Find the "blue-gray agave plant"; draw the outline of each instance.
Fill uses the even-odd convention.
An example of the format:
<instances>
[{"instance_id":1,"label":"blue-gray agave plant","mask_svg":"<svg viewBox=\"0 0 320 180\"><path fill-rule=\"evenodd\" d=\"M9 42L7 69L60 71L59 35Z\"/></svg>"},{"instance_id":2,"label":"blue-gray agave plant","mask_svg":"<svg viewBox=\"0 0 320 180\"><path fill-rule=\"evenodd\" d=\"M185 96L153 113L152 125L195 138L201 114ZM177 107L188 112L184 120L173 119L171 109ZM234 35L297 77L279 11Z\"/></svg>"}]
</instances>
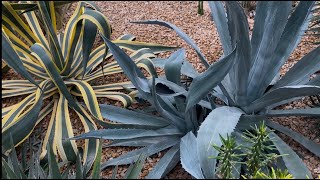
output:
<instances>
[{"instance_id":1,"label":"blue-gray agave plant","mask_svg":"<svg viewBox=\"0 0 320 180\"><path fill-rule=\"evenodd\" d=\"M291 2L258 2L253 33L251 39L249 36L247 19L240 5L236 2L225 2L226 11L221 2L209 2L213 17L223 46L224 56L217 62L210 65L195 43L175 25L162 21L157 20L145 21L135 23L161 25L175 30L179 36L193 47L206 67L206 71L200 74L196 72L184 58L184 50L180 50L171 55L168 59L154 59L155 64L165 69L165 78L160 78L147 79L128 56L121 49L105 38L104 39L117 61L133 84L139 92L139 96L148 101L160 113L160 117L141 112L137 112L106 105L100 105L103 116L108 119L120 123L107 129L90 132L74 138L93 138L114 139L113 143L108 146L133 146L144 147L103 163L102 168L113 165L128 164L138 159L138 153L145 153L151 155L163 150L170 148L149 174L148 178L161 178L167 173L181 160L182 165L194 178L215 178L216 160L207 157L218 155L218 151L211 147L213 143L218 146L222 145L219 135L224 138L231 133L240 134L254 124L265 120L268 126L291 137L316 155L320 157L320 145L285 127L270 121L266 117L281 116L320 116L320 108L312 108L288 110L273 110L274 107L293 101L302 97L320 94L320 80L318 75L310 80L310 76L320 69L320 47L316 48L306 55L296 64L279 80L271 84L286 61L299 42L307 24L314 1L301 1L291 14ZM293 150L274 133L269 134L279 154L288 156L283 156L277 166L286 167L295 178L302 178L311 177L311 174L303 162ZM180 72L194 79L188 88L181 83ZM212 96L218 98L224 102L223 106L213 103ZM238 138L238 144L242 140Z\"/></svg>"}]
</instances>

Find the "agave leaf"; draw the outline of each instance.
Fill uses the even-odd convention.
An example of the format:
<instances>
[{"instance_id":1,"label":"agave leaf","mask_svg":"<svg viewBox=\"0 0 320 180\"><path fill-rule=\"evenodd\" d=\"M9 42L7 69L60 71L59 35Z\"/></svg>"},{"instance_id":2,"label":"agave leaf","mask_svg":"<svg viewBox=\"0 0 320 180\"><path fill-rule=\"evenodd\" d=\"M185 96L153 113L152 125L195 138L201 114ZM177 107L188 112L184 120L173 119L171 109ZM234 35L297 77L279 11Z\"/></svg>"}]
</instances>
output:
<instances>
[{"instance_id":1,"label":"agave leaf","mask_svg":"<svg viewBox=\"0 0 320 180\"><path fill-rule=\"evenodd\" d=\"M182 133L178 130L175 128L165 127L167 128L162 128L155 130L132 129L104 129L91 131L68 139L74 140L92 138L96 138L96 139L100 138L105 139L130 139L140 137L156 137L168 135L168 136L177 135L181 135Z\"/></svg>"},{"instance_id":2,"label":"agave leaf","mask_svg":"<svg viewBox=\"0 0 320 180\"><path fill-rule=\"evenodd\" d=\"M249 77L249 90L248 94L252 94L252 91L257 91L256 83L260 83L254 81L260 81L259 77L269 62L268 58L271 58L271 55L274 51L276 46L279 42L280 37L284 29L289 14L291 9L291 2L280 2L272 1L268 2L257 2L257 14L255 17L255 21L251 43L252 47L251 69ZM280 71L270 84L273 85L280 77ZM253 94L250 101L257 97Z\"/></svg>"},{"instance_id":3,"label":"agave leaf","mask_svg":"<svg viewBox=\"0 0 320 180\"><path fill-rule=\"evenodd\" d=\"M84 20L83 39L83 58L82 62L83 70L83 75L82 73L83 77L86 71L87 64L89 60L90 53L93 46L94 41L97 33L97 26L93 23L87 20Z\"/></svg>"},{"instance_id":4,"label":"agave leaf","mask_svg":"<svg viewBox=\"0 0 320 180\"><path fill-rule=\"evenodd\" d=\"M181 82L181 69L183 65L184 61L185 53L185 49L180 49L174 53L169 57L167 62L164 67L165 73L166 78L170 81L180 86L182 85ZM180 113L185 111L185 98L181 97L174 97L174 99L176 106Z\"/></svg>"},{"instance_id":5,"label":"agave leaf","mask_svg":"<svg viewBox=\"0 0 320 180\"><path fill-rule=\"evenodd\" d=\"M13 169L15 173L18 178L16 179L22 179L23 177L26 178L24 174L22 169L21 168L21 164L19 162L16 151L14 145L12 137L12 134L10 137L11 150L12 150L10 154L9 155L10 160L11 158Z\"/></svg>"},{"instance_id":6,"label":"agave leaf","mask_svg":"<svg viewBox=\"0 0 320 180\"><path fill-rule=\"evenodd\" d=\"M2 172L5 172L7 178L10 179L18 179L18 177L14 172L14 171L5 160L2 156L2 170L5 170Z\"/></svg>"},{"instance_id":7,"label":"agave leaf","mask_svg":"<svg viewBox=\"0 0 320 180\"><path fill-rule=\"evenodd\" d=\"M117 172L118 170L118 166L115 166L115 167L112 172L112 176L111 179L116 179Z\"/></svg>"},{"instance_id":8,"label":"agave leaf","mask_svg":"<svg viewBox=\"0 0 320 180\"><path fill-rule=\"evenodd\" d=\"M166 80L162 78L155 78L155 83L157 95L158 94L162 96L173 96L173 97L181 95L186 94L187 91L182 87L173 82Z\"/></svg>"},{"instance_id":9,"label":"agave leaf","mask_svg":"<svg viewBox=\"0 0 320 180\"><path fill-rule=\"evenodd\" d=\"M168 59L164 67L166 78L170 81L178 85L181 85L181 67L182 67L185 54L185 49L182 48L172 54Z\"/></svg>"},{"instance_id":10,"label":"agave leaf","mask_svg":"<svg viewBox=\"0 0 320 180\"><path fill-rule=\"evenodd\" d=\"M202 173L200 164L198 152L196 146L197 148L197 140L193 133L191 132L190 132L184 136L181 140L180 146L181 162L183 168L194 177L198 179L204 179L203 173Z\"/></svg>"},{"instance_id":11,"label":"agave leaf","mask_svg":"<svg viewBox=\"0 0 320 180\"><path fill-rule=\"evenodd\" d=\"M271 55L273 56L267 61L269 66L265 66L262 70L264 71L258 73L262 75L258 77L253 77L256 81L257 84L253 87L253 84L249 84L251 91L247 93L251 94L250 92L255 92L253 95L256 97L260 97L264 92L269 85L272 80L279 71L297 45L300 41L305 29L307 29L308 23L310 19L309 17L311 14L310 12L315 1L301 1L298 5L295 10L290 16L287 22L278 44L276 46L275 51ZM253 88L256 87L257 89Z\"/></svg>"},{"instance_id":12,"label":"agave leaf","mask_svg":"<svg viewBox=\"0 0 320 180\"><path fill-rule=\"evenodd\" d=\"M148 85L148 82L146 78L141 71L136 65L132 59L122 50L105 37L102 35L103 38L105 42L108 46L114 57L120 66L123 70L123 71L131 81L134 86L138 89L141 94L142 92L144 96L148 97L149 93L150 93L150 89Z\"/></svg>"},{"instance_id":13,"label":"agave leaf","mask_svg":"<svg viewBox=\"0 0 320 180\"><path fill-rule=\"evenodd\" d=\"M160 117L154 116L155 115L150 115L143 113L136 112L114 106L104 104L100 104L101 112L103 117L112 121L128 124L145 125L151 126L162 127L169 125L168 121Z\"/></svg>"},{"instance_id":14,"label":"agave leaf","mask_svg":"<svg viewBox=\"0 0 320 180\"><path fill-rule=\"evenodd\" d=\"M10 3L13 9L17 11L24 11L21 13L23 13L36 10L38 9L38 7L37 3L30 3L20 2L18 3L12 2ZM76 1L57 1L59 2L54 2L55 7L61 6L67 4L75 2Z\"/></svg>"},{"instance_id":15,"label":"agave leaf","mask_svg":"<svg viewBox=\"0 0 320 180\"><path fill-rule=\"evenodd\" d=\"M302 179L307 177L312 177L312 176L305 164L293 150L279 137L274 133L272 131L269 135L269 136L273 143L276 147L280 154L281 155L283 155L282 158L285 164L288 169L289 173L293 175L295 179L296 178L300 178Z\"/></svg>"},{"instance_id":16,"label":"agave leaf","mask_svg":"<svg viewBox=\"0 0 320 180\"><path fill-rule=\"evenodd\" d=\"M196 104L210 91L221 82L221 81L229 71L235 62L236 52L237 46L232 52L232 53L222 59L209 67L206 71L195 78L194 78L193 82L192 82L187 95L187 104L186 111ZM201 87L200 89L198 88Z\"/></svg>"},{"instance_id":17,"label":"agave leaf","mask_svg":"<svg viewBox=\"0 0 320 180\"><path fill-rule=\"evenodd\" d=\"M16 51L13 49L11 41L9 39L5 34L4 30L2 30L2 59L12 68L18 73L26 79L38 87L39 87L38 83L34 80L28 72L23 65L23 64Z\"/></svg>"},{"instance_id":18,"label":"agave leaf","mask_svg":"<svg viewBox=\"0 0 320 180\"><path fill-rule=\"evenodd\" d=\"M152 97L151 101L153 106L155 106L156 110L160 113L161 116L166 118L166 119L170 120L171 123L182 132L184 132L185 128L185 126L184 119L179 116L177 111L172 105L172 104L161 97L157 95L155 85L155 80L153 77L152 82L152 89L151 87L152 93Z\"/></svg>"},{"instance_id":19,"label":"agave leaf","mask_svg":"<svg viewBox=\"0 0 320 180\"><path fill-rule=\"evenodd\" d=\"M222 2L218 1L208 1L212 16L219 35L220 40L222 44L223 50L225 55L231 54L232 50L231 41L231 39L228 28L228 19L227 19L225 10L223 6Z\"/></svg>"},{"instance_id":20,"label":"agave leaf","mask_svg":"<svg viewBox=\"0 0 320 180\"><path fill-rule=\"evenodd\" d=\"M280 81L271 88L275 89L279 87L286 86L304 84L309 81L311 75L317 71L320 70L320 46L310 52L306 55L300 60L282 77Z\"/></svg>"},{"instance_id":21,"label":"agave leaf","mask_svg":"<svg viewBox=\"0 0 320 180\"><path fill-rule=\"evenodd\" d=\"M179 150L179 144L176 144L168 150L165 154L159 161L152 170L146 177L148 179L161 179L177 165L180 159L179 156L180 155Z\"/></svg>"},{"instance_id":22,"label":"agave leaf","mask_svg":"<svg viewBox=\"0 0 320 180\"><path fill-rule=\"evenodd\" d=\"M147 146L158 143L167 139L169 137L164 136L162 137L145 137L129 139L117 140L113 140L110 144L103 146L106 147L123 146L137 147L146 146Z\"/></svg>"},{"instance_id":23,"label":"agave leaf","mask_svg":"<svg viewBox=\"0 0 320 180\"><path fill-rule=\"evenodd\" d=\"M201 61L205 66L207 68L209 67L209 63L207 61L205 57L201 52L199 48L192 39L179 28L176 26L168 22L163 21L159 20L148 20L146 21L138 21L132 22L130 23L145 24L154 24L166 27L172 29L185 41L195 50Z\"/></svg>"},{"instance_id":24,"label":"agave leaf","mask_svg":"<svg viewBox=\"0 0 320 180\"><path fill-rule=\"evenodd\" d=\"M76 166L76 179L83 179L84 175L84 171L81 161L81 157L78 151L77 155Z\"/></svg>"},{"instance_id":25,"label":"agave leaf","mask_svg":"<svg viewBox=\"0 0 320 180\"><path fill-rule=\"evenodd\" d=\"M250 104L250 105L243 108L247 113L253 112L257 112L266 107L275 103L288 99L295 98L293 97L307 96L320 94L320 88L319 86L301 85L297 85L295 86L285 86L271 91L267 93L263 96Z\"/></svg>"},{"instance_id":26,"label":"agave leaf","mask_svg":"<svg viewBox=\"0 0 320 180\"><path fill-rule=\"evenodd\" d=\"M96 159L96 154L98 150L98 145L99 141L94 139L88 139L90 140L85 140L85 142L83 152L83 164L85 165L84 167L86 171L82 173L85 174L82 176L85 176L91 168L91 167L94 162L95 157ZM81 114L77 112L78 115L84 128L85 133L86 132L94 130L98 129L97 128L93 120L91 119L87 119L80 115ZM77 103L82 110L86 113L86 112L82 106L81 107L80 103ZM80 159L80 163L81 165L81 161Z\"/></svg>"},{"instance_id":27,"label":"agave leaf","mask_svg":"<svg viewBox=\"0 0 320 180\"><path fill-rule=\"evenodd\" d=\"M317 75L317 76L310 80L307 84L308 85L320 86L320 75Z\"/></svg>"},{"instance_id":28,"label":"agave leaf","mask_svg":"<svg viewBox=\"0 0 320 180\"><path fill-rule=\"evenodd\" d=\"M58 164L55 158L56 158L54 153L53 150L53 149L49 143L48 145L48 149L49 151L48 156L49 172L49 177L51 177L53 179L62 179L58 165Z\"/></svg>"},{"instance_id":29,"label":"agave leaf","mask_svg":"<svg viewBox=\"0 0 320 180\"><path fill-rule=\"evenodd\" d=\"M237 60L229 73L230 81L235 84L235 95L234 99L236 103L242 106L243 105L247 104L247 83L249 75L250 67L250 63L249 59L251 58L251 46L249 36L249 31L247 17L245 14L243 9L238 2L232 1L226 1L226 7L228 19L228 27L231 39L231 44L232 48L237 48L236 56Z\"/></svg>"},{"instance_id":30,"label":"agave leaf","mask_svg":"<svg viewBox=\"0 0 320 180\"><path fill-rule=\"evenodd\" d=\"M92 171L92 179L100 179L101 167L101 163L102 149L102 145L103 141L104 140L100 139L98 150L95 160Z\"/></svg>"},{"instance_id":31,"label":"agave leaf","mask_svg":"<svg viewBox=\"0 0 320 180\"><path fill-rule=\"evenodd\" d=\"M37 4L41 14L45 27L47 33L49 38L49 42L50 50L52 53L53 58L53 62L57 67L61 71L65 64L61 49L59 45L57 36L56 35L56 30L55 25L56 27L55 17L54 19L51 15L55 16L55 13L51 13L51 11L54 11L54 9L48 8L48 2L38 1Z\"/></svg>"},{"instance_id":32,"label":"agave leaf","mask_svg":"<svg viewBox=\"0 0 320 180\"><path fill-rule=\"evenodd\" d=\"M125 178L126 179L138 179L140 173L143 167L145 159L146 159L146 156L142 154L141 154L136 162L136 163L130 165L126 173Z\"/></svg>"},{"instance_id":33,"label":"agave leaf","mask_svg":"<svg viewBox=\"0 0 320 180\"><path fill-rule=\"evenodd\" d=\"M60 94L60 95L57 107L55 122L55 130L54 134L55 138L54 140L58 150L60 156L62 160L66 162L69 161L75 161L77 152L78 151L77 146L75 141L65 140L66 139L74 136L73 129L71 123L71 121L68 108L68 102L64 96Z\"/></svg>"},{"instance_id":34,"label":"agave leaf","mask_svg":"<svg viewBox=\"0 0 320 180\"><path fill-rule=\"evenodd\" d=\"M51 79L58 88L59 90L65 97L68 101L68 104L77 111L83 116L88 118L89 119L79 106L78 106L67 88L67 87L59 73L59 71L55 65L52 61L50 55L51 54L47 51L45 49L41 44L37 43L31 47L32 54L33 54L41 63L43 67L45 67L47 74L49 74Z\"/></svg>"},{"instance_id":35,"label":"agave leaf","mask_svg":"<svg viewBox=\"0 0 320 180\"><path fill-rule=\"evenodd\" d=\"M181 69L181 73L189 77L192 77L193 78L199 75L199 74L194 68L191 63L190 63L186 60L184 58L183 63ZM151 59L155 67L158 67L164 69L165 64L167 63L169 59L161 58L154 58L152 59Z\"/></svg>"},{"instance_id":36,"label":"agave leaf","mask_svg":"<svg viewBox=\"0 0 320 180\"><path fill-rule=\"evenodd\" d=\"M221 139L220 141L219 135L226 138L227 134L231 134L235 128L240 118L243 113L243 111L235 107L229 107L223 106L225 107L220 107L213 110L209 114L201 125L198 132L197 139L197 147L200 164L204 174L206 178L215 178L216 159L213 158L209 159L208 156L218 156L218 151L213 148L212 145L221 146L222 144ZM228 114L228 116L224 115Z\"/></svg>"},{"instance_id":37,"label":"agave leaf","mask_svg":"<svg viewBox=\"0 0 320 180\"><path fill-rule=\"evenodd\" d=\"M116 165L123 165L132 163L137 161L138 158L141 153L144 153L147 157L159 152L163 150L173 146L179 143L180 138L175 136L171 138L166 140L167 141L162 141L156 144L151 145L137 150L131 151L116 158L110 160L102 164L102 169L104 169L109 166Z\"/></svg>"},{"instance_id":38,"label":"agave leaf","mask_svg":"<svg viewBox=\"0 0 320 180\"><path fill-rule=\"evenodd\" d=\"M264 121L266 118L266 116L260 115L244 115L242 116L241 116L239 121L236 127L236 130L245 130L250 129L250 128L255 126L256 124L257 126Z\"/></svg>"},{"instance_id":39,"label":"agave leaf","mask_svg":"<svg viewBox=\"0 0 320 180\"><path fill-rule=\"evenodd\" d=\"M276 123L271 122L273 121L267 120L265 124L272 128L283 133L292 138L299 143L309 150L309 151L313 153L317 156L320 157L320 145L309 139L305 137L298 133L297 133L290 129Z\"/></svg>"},{"instance_id":40,"label":"agave leaf","mask_svg":"<svg viewBox=\"0 0 320 180\"><path fill-rule=\"evenodd\" d=\"M299 109L281 110L268 110L264 115L272 117L290 116L302 116L319 117L320 115L320 108L307 108L305 109Z\"/></svg>"},{"instance_id":41,"label":"agave leaf","mask_svg":"<svg viewBox=\"0 0 320 180\"><path fill-rule=\"evenodd\" d=\"M16 122L9 126L8 126L2 130L2 152L4 153L8 150L10 149L10 134L14 134L13 138L13 142L16 146L23 142L30 134L30 133L33 129L35 126L38 119L39 112L40 112L43 100L43 92L41 92L39 88L35 93L36 99L34 100L35 102L30 109L24 116L20 117L16 121ZM39 85L44 88L44 91L46 89L47 81L45 81Z\"/></svg>"}]
</instances>

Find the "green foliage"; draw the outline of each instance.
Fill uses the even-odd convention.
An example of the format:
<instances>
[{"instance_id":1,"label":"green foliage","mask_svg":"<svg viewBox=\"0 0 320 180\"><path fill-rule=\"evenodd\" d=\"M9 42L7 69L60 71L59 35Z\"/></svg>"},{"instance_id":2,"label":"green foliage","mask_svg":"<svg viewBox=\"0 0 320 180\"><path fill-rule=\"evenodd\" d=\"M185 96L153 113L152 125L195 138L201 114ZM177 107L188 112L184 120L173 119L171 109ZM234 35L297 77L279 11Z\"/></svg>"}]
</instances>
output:
<instances>
[{"instance_id":1,"label":"green foliage","mask_svg":"<svg viewBox=\"0 0 320 180\"><path fill-rule=\"evenodd\" d=\"M290 174L289 173L287 169L283 171L280 169L276 169L275 171L273 167L271 167L271 172L268 173L270 174L266 174L260 170L250 179L294 179L292 175Z\"/></svg>"},{"instance_id":2,"label":"green foliage","mask_svg":"<svg viewBox=\"0 0 320 180\"><path fill-rule=\"evenodd\" d=\"M271 153L269 152L276 149L274 145L273 144L269 145L270 142L269 137L269 133L272 131L267 130L267 128L263 122L259 127L259 128L255 127L254 132L255 133L251 133L251 132L247 130L244 134L246 136L242 136L246 139L246 141L252 145L251 147L247 147L248 151L246 156L247 158L247 162L246 162L249 174L255 174L259 171L258 170L267 165L279 157L276 153Z\"/></svg>"},{"instance_id":3,"label":"green foliage","mask_svg":"<svg viewBox=\"0 0 320 180\"><path fill-rule=\"evenodd\" d=\"M256 179L257 177L261 177L268 176L264 174L264 170L265 171L269 172L269 168L271 168L270 176L276 176L286 177L288 174L287 170L283 172L278 170L274 171L272 165L280 156L273 152L272 151L276 149L269 138L269 135L272 131L267 128L263 122L259 127L252 128L251 133L248 129L244 134L243 132L242 139L246 142L238 145L236 138L232 136L225 139L221 136L221 141L223 142L221 147L213 144L214 148L219 151L219 156L215 157L208 157L211 158L215 158L220 160L220 168L216 171L225 179L235 178L235 172L240 175L241 169L244 169L245 174L241 174L242 177L248 177L251 179Z\"/></svg>"},{"instance_id":4,"label":"green foliage","mask_svg":"<svg viewBox=\"0 0 320 180\"><path fill-rule=\"evenodd\" d=\"M200 15L203 15L204 13L203 5L203 1L198 1L198 9L197 13Z\"/></svg>"},{"instance_id":5,"label":"green foliage","mask_svg":"<svg viewBox=\"0 0 320 180\"><path fill-rule=\"evenodd\" d=\"M27 161L27 142L23 143L22 152L22 157L21 161L18 160L18 156L15 151L15 150L12 144L12 150L8 156L3 155L2 160L2 178L5 179L101 179L101 171L100 166L101 160L102 140L100 140L99 147L99 151L95 160L91 175L87 175L85 172L86 167L82 165L81 158L79 154L77 154L77 160L75 164L76 169L71 169L74 167L71 162L63 162L58 164L57 160L55 156L51 147L48 147L49 151L47 154L49 161L45 164L40 164L40 147L36 153L30 139L29 147L31 155ZM125 179L137 179L145 161L145 157L141 154L139 158L138 163L131 164L128 170L127 170ZM117 172L115 170L112 175L114 178ZM64 166L65 171L59 171ZM47 145L50 146L50 144Z\"/></svg>"},{"instance_id":6,"label":"green foliage","mask_svg":"<svg viewBox=\"0 0 320 180\"><path fill-rule=\"evenodd\" d=\"M245 154L237 154L237 153L241 148L241 146L236 144L236 140L234 137L227 135L227 137L225 140L221 135L220 137L221 143L222 141L222 146L217 146L213 144L212 146L220 153L217 157L208 157L210 158L214 158L221 161L221 164L217 171L224 179L229 179L234 178L232 175L234 168L237 164L240 164L242 159Z\"/></svg>"},{"instance_id":7,"label":"green foliage","mask_svg":"<svg viewBox=\"0 0 320 180\"><path fill-rule=\"evenodd\" d=\"M14 70L27 80L2 80L2 99L10 98L23 95L24 99L18 103L2 109L2 149L4 153L9 153L10 149L9 140L9 135L14 133L13 142L16 147L23 142L31 133L36 125L42 121L47 115L51 116L47 130L41 150L41 159L46 157L48 143L53 147L55 156L59 154L63 161L75 161L78 151L75 141L63 140L74 136L72 124L74 117L70 117L69 106L77 113L86 132L97 129L96 122L104 123L98 104L98 98L106 98L121 101L124 107L128 106L132 101L131 95L123 89L133 89L131 82L114 83L98 82L98 78L123 72L116 62L104 63L112 58L112 54L105 44L99 44L94 48L96 37L103 37L110 39L112 30L108 20L94 3L83 1L77 3L77 7L67 23L63 33L59 33L55 8L67 2L44 1L15 3L11 4L7 1L2 1L2 59ZM134 36L127 34L111 41L130 52L134 63L156 76L154 68L150 58L154 58L156 53L171 50L175 48L150 43L136 42ZM85 144L83 162L87 167L85 171L89 170L96 156L98 140L87 140ZM40 21L43 21L43 28L40 27Z\"/></svg>"}]
</instances>

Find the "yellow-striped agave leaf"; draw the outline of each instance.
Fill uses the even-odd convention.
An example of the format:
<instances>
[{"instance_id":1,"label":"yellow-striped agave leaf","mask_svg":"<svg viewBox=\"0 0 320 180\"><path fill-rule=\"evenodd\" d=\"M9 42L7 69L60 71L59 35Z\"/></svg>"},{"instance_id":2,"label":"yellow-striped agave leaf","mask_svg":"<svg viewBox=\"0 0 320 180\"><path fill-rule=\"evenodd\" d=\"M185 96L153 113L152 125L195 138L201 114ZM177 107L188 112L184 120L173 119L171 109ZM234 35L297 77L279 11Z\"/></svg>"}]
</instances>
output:
<instances>
[{"instance_id":1,"label":"yellow-striped agave leaf","mask_svg":"<svg viewBox=\"0 0 320 180\"><path fill-rule=\"evenodd\" d=\"M129 82L102 83L97 79L123 72L106 45L102 44L94 45L96 38L102 36L109 39L123 49L128 50L130 56L138 66L143 68L153 76L158 77L151 59L156 57L156 53L174 50L176 48L152 43L136 42L134 35L126 34L114 40L111 40L112 28L108 19L93 2L79 1L74 12L67 22L63 34L59 29L57 12L55 10L62 5L69 3L71 1L36 1L21 1L13 3L5 0L2 4L2 61L25 79L17 80L2 80L2 100L24 96L22 100L15 104L10 104L2 109L2 122L3 150L10 150L9 141L10 134L15 134L13 142L16 147L30 135L35 127L44 120L49 120L41 150L41 160L47 160L48 146L52 147L54 154L58 156L64 161L75 161L78 153L78 149L75 140L70 140L74 135L73 129L74 119L69 116L73 110L77 113L86 132L97 129L96 122L109 125L103 120L98 102L98 98L107 98L121 102L124 107L130 106L133 100L135 87ZM98 140L85 140L82 159L88 173L95 159L98 146Z\"/></svg>"}]
</instances>

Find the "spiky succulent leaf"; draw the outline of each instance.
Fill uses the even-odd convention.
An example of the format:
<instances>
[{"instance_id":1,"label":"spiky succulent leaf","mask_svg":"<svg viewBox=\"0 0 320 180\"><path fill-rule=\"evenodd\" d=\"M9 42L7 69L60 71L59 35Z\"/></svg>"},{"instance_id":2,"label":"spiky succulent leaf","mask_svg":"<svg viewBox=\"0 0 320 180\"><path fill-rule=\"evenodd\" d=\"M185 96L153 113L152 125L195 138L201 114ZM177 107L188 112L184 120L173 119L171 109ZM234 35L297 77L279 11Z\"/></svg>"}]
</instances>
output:
<instances>
[{"instance_id":1,"label":"spiky succulent leaf","mask_svg":"<svg viewBox=\"0 0 320 180\"><path fill-rule=\"evenodd\" d=\"M303 161L300 158L282 139L275 134L276 133L271 132L269 135L269 136L273 143L276 147L280 154L281 155L283 155L282 158L285 164L288 169L289 173L293 175L295 179L296 178L301 178L312 177L311 173L310 172Z\"/></svg>"},{"instance_id":2,"label":"spiky succulent leaf","mask_svg":"<svg viewBox=\"0 0 320 180\"><path fill-rule=\"evenodd\" d=\"M284 86L296 85L300 85L304 84L309 81L311 75L320 70L320 46L310 52L306 55L293 66L274 86L273 89Z\"/></svg>"},{"instance_id":3,"label":"spiky succulent leaf","mask_svg":"<svg viewBox=\"0 0 320 180\"><path fill-rule=\"evenodd\" d=\"M293 139L297 142L304 146L306 148L311 152L317 156L320 157L320 145L309 139L294 131L279 124L275 123L267 119L266 124L267 125L272 128L285 134Z\"/></svg>"},{"instance_id":4,"label":"spiky succulent leaf","mask_svg":"<svg viewBox=\"0 0 320 180\"><path fill-rule=\"evenodd\" d=\"M281 110L269 110L264 114L267 116L273 117L290 116L302 116L319 117L320 115L320 108L307 108L303 109L299 109Z\"/></svg>"},{"instance_id":5,"label":"spiky succulent leaf","mask_svg":"<svg viewBox=\"0 0 320 180\"><path fill-rule=\"evenodd\" d=\"M237 49L237 46L232 52L232 53L222 59L209 67L205 72L195 78L194 79L192 83L188 92L187 99L187 105L186 110L190 109L191 107L197 103L209 92L216 86L218 85L228 72L231 68L235 62L235 57Z\"/></svg>"},{"instance_id":6,"label":"spiky succulent leaf","mask_svg":"<svg viewBox=\"0 0 320 180\"><path fill-rule=\"evenodd\" d=\"M256 72L261 75L251 78L256 80L254 84L252 80L249 84L249 89L250 89L248 93L253 95L253 96L257 97L261 96L269 85L272 80L279 71L281 67L286 61L292 52L298 44L307 26L310 19L309 17L314 1L301 1L298 5L295 10L290 16L286 24L282 34L278 43L273 53L271 54L272 56L268 61L268 65L263 68L262 72Z\"/></svg>"},{"instance_id":7,"label":"spiky succulent leaf","mask_svg":"<svg viewBox=\"0 0 320 180\"><path fill-rule=\"evenodd\" d=\"M143 167L146 157L144 154L141 154L136 162L136 163L130 165L126 173L125 178L126 179L138 179L139 175L139 174L141 171Z\"/></svg>"},{"instance_id":8,"label":"spiky succulent leaf","mask_svg":"<svg viewBox=\"0 0 320 180\"><path fill-rule=\"evenodd\" d=\"M256 112L257 112L268 106L269 106L278 102L296 97L320 94L320 88L319 86L301 85L298 85L294 86L286 86L278 88L267 93L265 95L253 102L248 106L244 107L244 109L247 113Z\"/></svg>"},{"instance_id":9,"label":"spiky succulent leaf","mask_svg":"<svg viewBox=\"0 0 320 180\"><path fill-rule=\"evenodd\" d=\"M152 170L146 177L148 179L158 179L162 178L174 168L178 163L180 158L179 144L177 144L172 147L166 153L159 161Z\"/></svg>"},{"instance_id":10,"label":"spiky succulent leaf","mask_svg":"<svg viewBox=\"0 0 320 180\"><path fill-rule=\"evenodd\" d=\"M137 161L137 160L142 152L143 153L147 156L150 156L163 150L173 146L179 143L180 138L178 137L172 136L174 137L169 137L165 140L155 144L141 148L137 150L131 151L118 157L113 159L106 162L101 165L101 168L104 169L109 166L116 165L123 165L132 163Z\"/></svg>"},{"instance_id":11,"label":"spiky succulent leaf","mask_svg":"<svg viewBox=\"0 0 320 180\"><path fill-rule=\"evenodd\" d=\"M171 23L160 20L149 20L145 21L136 21L131 23L144 24L154 24L166 27L172 29L185 41L195 50L201 61L205 66L207 68L209 67L209 63L207 61L205 57L201 52L199 47L195 44L193 40L179 28Z\"/></svg>"},{"instance_id":12,"label":"spiky succulent leaf","mask_svg":"<svg viewBox=\"0 0 320 180\"><path fill-rule=\"evenodd\" d=\"M198 132L197 139L197 147L200 164L204 174L206 178L215 178L216 159L209 159L208 156L218 156L218 151L211 147L214 143L217 146L221 146L222 144L219 138L219 134L220 135L225 138L229 134L233 132L241 116L245 112L235 107L219 107L210 112L209 114L201 125ZM228 114L228 116L224 115Z\"/></svg>"},{"instance_id":13,"label":"spiky succulent leaf","mask_svg":"<svg viewBox=\"0 0 320 180\"><path fill-rule=\"evenodd\" d=\"M197 140L193 133L191 132L190 132L184 136L181 140L180 146L181 162L183 168L194 177L198 179L204 179L203 172L202 174L199 158L199 154L196 147L197 147Z\"/></svg>"}]
</instances>

